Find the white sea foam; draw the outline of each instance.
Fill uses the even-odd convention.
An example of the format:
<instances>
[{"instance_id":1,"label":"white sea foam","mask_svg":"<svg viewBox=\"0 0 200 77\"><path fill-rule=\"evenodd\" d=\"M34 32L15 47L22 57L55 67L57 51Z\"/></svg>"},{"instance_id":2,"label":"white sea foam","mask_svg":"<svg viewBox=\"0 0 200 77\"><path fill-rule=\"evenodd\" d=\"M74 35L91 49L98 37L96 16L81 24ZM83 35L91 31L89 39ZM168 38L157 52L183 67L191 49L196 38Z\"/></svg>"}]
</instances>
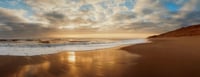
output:
<instances>
[{"instance_id":1,"label":"white sea foam","mask_svg":"<svg viewBox=\"0 0 200 77\"><path fill-rule=\"evenodd\" d=\"M39 46L25 46L27 45L21 46L8 46L10 45L2 46L0 44L0 55L4 55L21 56L30 56L39 55L50 54L57 53L61 51L81 51L92 50L108 48L124 45L137 44L142 43L146 43L149 41L146 39L135 39L131 40L123 40L115 42L106 43L92 44L67 44L55 45Z\"/></svg>"}]
</instances>

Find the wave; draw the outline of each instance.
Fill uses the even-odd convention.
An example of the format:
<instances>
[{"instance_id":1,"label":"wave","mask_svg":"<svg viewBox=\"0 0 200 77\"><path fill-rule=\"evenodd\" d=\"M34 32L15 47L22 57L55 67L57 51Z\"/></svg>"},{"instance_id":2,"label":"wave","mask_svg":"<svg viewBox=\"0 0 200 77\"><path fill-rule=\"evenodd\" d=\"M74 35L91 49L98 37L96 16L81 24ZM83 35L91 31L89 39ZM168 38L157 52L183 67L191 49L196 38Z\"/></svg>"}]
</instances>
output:
<instances>
[{"instance_id":1,"label":"wave","mask_svg":"<svg viewBox=\"0 0 200 77\"><path fill-rule=\"evenodd\" d=\"M82 43L82 42L74 44L69 43L61 44L52 44L36 45L25 45L27 44L19 45L12 45L8 44L4 45L0 45L0 55L4 55L21 56L30 56L41 55L50 54L59 53L61 51L81 51L94 50L99 49L110 48L123 45L137 44L142 43L146 43L149 41L146 39L134 39L132 40L123 40L114 42L110 42L106 43L105 42L93 43Z\"/></svg>"}]
</instances>

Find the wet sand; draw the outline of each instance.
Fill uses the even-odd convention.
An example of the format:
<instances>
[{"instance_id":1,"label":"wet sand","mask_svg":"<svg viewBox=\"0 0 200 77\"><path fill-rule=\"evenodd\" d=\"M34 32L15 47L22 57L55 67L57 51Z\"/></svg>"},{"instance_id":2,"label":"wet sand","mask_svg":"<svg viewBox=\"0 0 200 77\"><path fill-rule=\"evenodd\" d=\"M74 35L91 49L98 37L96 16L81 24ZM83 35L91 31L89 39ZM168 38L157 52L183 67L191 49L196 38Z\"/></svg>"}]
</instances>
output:
<instances>
[{"instance_id":1,"label":"wet sand","mask_svg":"<svg viewBox=\"0 0 200 77\"><path fill-rule=\"evenodd\" d=\"M120 50L117 46L116 48L112 48L99 50L90 51L78 52L63 52L55 54L49 55L37 56L27 57L7 56L0 56L0 77L125 77L131 77L133 76L128 76L133 68L136 64L137 59L141 56L136 54L132 54L128 52Z\"/></svg>"},{"instance_id":2,"label":"wet sand","mask_svg":"<svg viewBox=\"0 0 200 77\"><path fill-rule=\"evenodd\" d=\"M135 71L132 71L135 76L133 77L200 77L200 37L182 37L178 38L163 38L151 39L152 43L147 44L143 44L130 46L123 48L122 49L127 51L131 53L141 55L141 59L140 57L137 62L138 64L132 69L135 69Z\"/></svg>"}]
</instances>

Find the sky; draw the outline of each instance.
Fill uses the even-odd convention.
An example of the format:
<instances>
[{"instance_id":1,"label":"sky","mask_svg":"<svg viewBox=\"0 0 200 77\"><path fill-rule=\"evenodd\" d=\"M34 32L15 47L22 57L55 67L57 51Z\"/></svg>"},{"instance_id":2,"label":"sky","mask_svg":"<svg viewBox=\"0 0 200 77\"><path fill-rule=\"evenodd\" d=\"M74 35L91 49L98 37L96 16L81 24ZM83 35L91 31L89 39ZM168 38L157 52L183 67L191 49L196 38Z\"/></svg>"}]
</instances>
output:
<instances>
[{"instance_id":1,"label":"sky","mask_svg":"<svg viewBox=\"0 0 200 77\"><path fill-rule=\"evenodd\" d=\"M0 38L28 37L32 38L37 37L64 37L71 36L77 34L77 36L81 36L81 34L100 34L102 37L104 33L105 34L112 34L116 35L119 33L121 37L123 33L136 35L140 34L146 36L149 34L158 34L173 30L175 29L200 23L200 0L0 0Z\"/></svg>"}]
</instances>

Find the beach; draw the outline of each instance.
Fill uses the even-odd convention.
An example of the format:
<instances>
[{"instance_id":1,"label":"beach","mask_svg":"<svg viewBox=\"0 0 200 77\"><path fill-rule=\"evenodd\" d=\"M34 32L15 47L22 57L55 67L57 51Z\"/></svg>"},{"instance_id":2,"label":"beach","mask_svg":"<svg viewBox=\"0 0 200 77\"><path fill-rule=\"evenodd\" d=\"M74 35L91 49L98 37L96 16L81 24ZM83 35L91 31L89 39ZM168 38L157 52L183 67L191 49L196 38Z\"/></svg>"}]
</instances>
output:
<instances>
[{"instance_id":1,"label":"beach","mask_svg":"<svg viewBox=\"0 0 200 77\"><path fill-rule=\"evenodd\" d=\"M83 51L74 52L72 51L61 51L58 53L42 55L30 56L11 56L5 55L0 56L0 76L3 77L199 77L200 75L199 70L200 72L200 60L199 62L200 54L200 47L199 49L200 41L200 37L177 37L173 38L153 38L149 39L151 42L141 44L131 45L126 45L109 48L95 50Z\"/></svg>"},{"instance_id":2,"label":"beach","mask_svg":"<svg viewBox=\"0 0 200 77\"><path fill-rule=\"evenodd\" d=\"M134 54L137 54L141 56L141 58L139 58L137 62L138 64L132 69L136 69L131 73L136 77L200 77L200 59L200 37L198 36L194 36L196 37L183 37L163 38L151 38L152 43L142 44L141 44L130 46L123 48L122 49Z\"/></svg>"},{"instance_id":3,"label":"beach","mask_svg":"<svg viewBox=\"0 0 200 77\"><path fill-rule=\"evenodd\" d=\"M0 0L0 77L200 77L200 4L200 0Z\"/></svg>"}]
</instances>

